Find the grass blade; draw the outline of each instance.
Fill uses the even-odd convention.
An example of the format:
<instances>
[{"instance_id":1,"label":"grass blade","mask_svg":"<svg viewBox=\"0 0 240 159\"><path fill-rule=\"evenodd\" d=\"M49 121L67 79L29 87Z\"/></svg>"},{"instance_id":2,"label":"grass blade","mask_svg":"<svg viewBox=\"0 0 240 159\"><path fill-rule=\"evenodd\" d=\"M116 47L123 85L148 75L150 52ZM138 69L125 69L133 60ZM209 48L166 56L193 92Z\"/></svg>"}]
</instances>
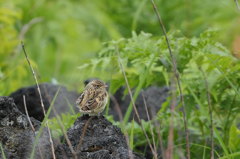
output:
<instances>
[{"instance_id":1,"label":"grass blade","mask_svg":"<svg viewBox=\"0 0 240 159\"><path fill-rule=\"evenodd\" d=\"M229 156L229 153L227 148L223 141L223 140L220 135L217 129L215 128L213 128L214 132L214 134L216 137L218 141L224 152L226 156Z\"/></svg>"},{"instance_id":2,"label":"grass blade","mask_svg":"<svg viewBox=\"0 0 240 159\"><path fill-rule=\"evenodd\" d=\"M131 149L133 149L134 143L134 120L132 120L131 125L131 130L130 139L129 138L130 142L129 144Z\"/></svg>"},{"instance_id":3,"label":"grass blade","mask_svg":"<svg viewBox=\"0 0 240 159\"><path fill-rule=\"evenodd\" d=\"M21 41L22 49L28 64L33 76L37 86L38 94L39 92L40 101L42 109L44 116L45 118L46 114L46 113L42 97L41 91L39 85L38 80L37 78L34 70L28 57L27 53L25 49L24 43L22 42ZM56 159L55 154L55 152L52 138L49 126L48 125L48 121L46 121L47 128L49 136L49 139L51 146L52 153L53 159Z\"/></svg>"},{"instance_id":4,"label":"grass blade","mask_svg":"<svg viewBox=\"0 0 240 159\"><path fill-rule=\"evenodd\" d=\"M1 154L2 154L3 159L7 159L5 155L4 150L2 146L2 143L0 143Z\"/></svg>"},{"instance_id":5,"label":"grass blade","mask_svg":"<svg viewBox=\"0 0 240 159\"><path fill-rule=\"evenodd\" d=\"M157 7L154 1L155 0L151 0L152 5L159 22L160 26L165 38L168 49L171 59L173 66L173 72L177 82L178 88L180 95L181 102L182 106L182 110L183 116L184 126L186 141L186 151L187 159L190 159L190 149L189 138L188 121L185 110L185 105L184 98L182 90L181 82L180 81L180 77L177 68L176 60L174 56L173 55L169 39L167 35L167 33L164 25L159 12L158 13Z\"/></svg>"},{"instance_id":6,"label":"grass blade","mask_svg":"<svg viewBox=\"0 0 240 159\"><path fill-rule=\"evenodd\" d=\"M218 158L221 159L228 159L233 157L237 157L240 158L240 152L236 152L231 154Z\"/></svg>"},{"instance_id":7,"label":"grass blade","mask_svg":"<svg viewBox=\"0 0 240 159\"><path fill-rule=\"evenodd\" d=\"M140 75L139 79L140 79L139 83L137 87L133 97L133 101L135 101L137 98L148 76L149 71L154 61L155 57L154 55L146 69L142 71L144 72L144 73ZM129 120L133 107L133 103L131 102L124 117L123 124L126 125L126 124Z\"/></svg>"},{"instance_id":8,"label":"grass blade","mask_svg":"<svg viewBox=\"0 0 240 159\"><path fill-rule=\"evenodd\" d=\"M46 122L47 124L48 118L49 116L55 101L60 89L60 87L59 87L53 99L47 112L43 121L42 122L40 129L38 130L38 134L35 139L33 146L32 153L31 151L30 159L34 159L35 150L38 143L44 127L45 127Z\"/></svg>"}]
</instances>

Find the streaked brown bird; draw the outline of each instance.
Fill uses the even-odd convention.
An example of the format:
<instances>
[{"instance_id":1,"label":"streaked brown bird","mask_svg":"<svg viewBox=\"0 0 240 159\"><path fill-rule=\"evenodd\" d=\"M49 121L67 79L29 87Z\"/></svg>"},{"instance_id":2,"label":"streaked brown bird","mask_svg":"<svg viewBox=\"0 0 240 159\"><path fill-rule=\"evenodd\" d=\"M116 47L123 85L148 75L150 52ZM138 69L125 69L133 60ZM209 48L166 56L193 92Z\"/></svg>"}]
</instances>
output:
<instances>
[{"instance_id":1,"label":"streaked brown bird","mask_svg":"<svg viewBox=\"0 0 240 159\"><path fill-rule=\"evenodd\" d=\"M76 103L78 106L80 112L84 114L87 114L91 116L96 116L98 115L104 110L108 100L108 96L107 89L106 91L107 86L103 81L99 80L94 80L87 84L83 92L80 96L76 101Z\"/></svg>"}]
</instances>

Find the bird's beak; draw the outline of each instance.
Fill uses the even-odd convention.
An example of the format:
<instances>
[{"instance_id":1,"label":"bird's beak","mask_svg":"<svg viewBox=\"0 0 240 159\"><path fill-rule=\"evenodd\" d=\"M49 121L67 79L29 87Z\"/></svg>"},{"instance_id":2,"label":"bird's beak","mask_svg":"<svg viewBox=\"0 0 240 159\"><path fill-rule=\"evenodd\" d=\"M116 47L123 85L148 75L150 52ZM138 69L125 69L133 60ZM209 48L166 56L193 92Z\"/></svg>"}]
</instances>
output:
<instances>
[{"instance_id":1,"label":"bird's beak","mask_svg":"<svg viewBox=\"0 0 240 159\"><path fill-rule=\"evenodd\" d=\"M107 88L108 86L109 85L104 85L104 88Z\"/></svg>"}]
</instances>

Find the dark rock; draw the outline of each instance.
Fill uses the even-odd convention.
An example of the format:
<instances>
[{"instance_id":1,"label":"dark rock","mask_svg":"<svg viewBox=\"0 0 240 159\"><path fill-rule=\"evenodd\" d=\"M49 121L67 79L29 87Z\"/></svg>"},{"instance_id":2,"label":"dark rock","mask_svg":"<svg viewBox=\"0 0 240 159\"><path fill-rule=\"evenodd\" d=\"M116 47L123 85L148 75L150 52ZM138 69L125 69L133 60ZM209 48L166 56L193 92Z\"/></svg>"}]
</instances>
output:
<instances>
[{"instance_id":1,"label":"dark rock","mask_svg":"<svg viewBox=\"0 0 240 159\"><path fill-rule=\"evenodd\" d=\"M135 104L137 108L139 115L141 119L147 120L147 115L144 103L143 96L145 99L147 108L150 115L151 118L151 116L155 116L158 111L161 107L162 103L164 103L166 100L168 96L169 88L167 87L162 87L162 88L155 86L151 86L142 91L141 91L136 100ZM124 98L123 91L124 93L124 88L120 88L114 95L115 96L111 97L115 99L111 99L110 104L109 114L113 114L114 120L120 120L119 110L121 110L121 112L120 113L124 115L127 111L129 105L131 101L130 95L126 95ZM132 120L134 117L134 109L132 112L129 120Z\"/></svg>"},{"instance_id":2,"label":"dark rock","mask_svg":"<svg viewBox=\"0 0 240 159\"><path fill-rule=\"evenodd\" d=\"M102 116L98 117L90 117L86 115L78 118L75 122L73 126L68 130L67 134L75 152L78 158L85 159L126 159L130 158L129 155L132 152L128 150L127 142L125 138L120 129L112 124ZM64 141L62 146L60 144L56 150L56 155L58 159L67 158L74 158L72 154L66 141ZM140 158L144 158L139 155L132 153L134 159Z\"/></svg>"},{"instance_id":3,"label":"dark rock","mask_svg":"<svg viewBox=\"0 0 240 159\"><path fill-rule=\"evenodd\" d=\"M77 93L69 91L64 87L59 85L56 85L45 83L39 85L40 87L41 93L46 111L46 112L58 90L59 88L59 91L53 107L55 108L57 114L65 113L70 112L71 108L72 109L76 111L77 109L75 105L76 100L79 95ZM28 87L22 88L18 90L10 95L14 100L15 104L17 105L19 110L23 113L25 113L25 111L23 101L23 95L25 95L26 99L26 103L29 114L29 116L33 117L38 120L41 121L43 120L44 116L41 105L38 91L36 85ZM56 116L52 110L50 114L49 118Z\"/></svg>"},{"instance_id":4,"label":"dark rock","mask_svg":"<svg viewBox=\"0 0 240 159\"><path fill-rule=\"evenodd\" d=\"M29 123L27 119L26 115L25 115L19 111L14 102L12 98L8 97L1 97L0 95L0 123L1 127L13 127L21 129L26 129L29 127ZM32 121L35 128L37 128L40 126L40 122L33 118L31 118Z\"/></svg>"},{"instance_id":5,"label":"dark rock","mask_svg":"<svg viewBox=\"0 0 240 159\"><path fill-rule=\"evenodd\" d=\"M26 115L25 115L18 110L12 98L6 97L0 97L0 143L2 144L6 158L17 159L22 159L29 158L33 145L35 137L38 134L35 135L31 128ZM40 158L40 154L41 155L45 158L50 158L51 154L50 151L50 147L49 138L47 132L44 130L42 134L38 143L38 147L36 149L35 158ZM32 123L35 129L38 130L40 126L40 122L33 118L31 118ZM41 149L41 153L37 150ZM0 152L0 157L1 155L1 150Z\"/></svg>"}]
</instances>

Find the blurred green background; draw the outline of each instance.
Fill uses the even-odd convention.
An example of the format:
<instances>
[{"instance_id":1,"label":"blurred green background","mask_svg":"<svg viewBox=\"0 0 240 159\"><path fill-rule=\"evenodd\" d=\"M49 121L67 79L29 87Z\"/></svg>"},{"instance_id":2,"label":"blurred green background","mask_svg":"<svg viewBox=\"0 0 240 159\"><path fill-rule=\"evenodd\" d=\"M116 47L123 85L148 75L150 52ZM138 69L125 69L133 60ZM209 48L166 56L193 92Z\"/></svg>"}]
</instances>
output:
<instances>
[{"instance_id":1,"label":"blurred green background","mask_svg":"<svg viewBox=\"0 0 240 159\"><path fill-rule=\"evenodd\" d=\"M133 0L135 1L123 0L116 1L108 0L94 0L90 1L84 0L79 1L75 0L44 0L40 1L30 0L0 0L0 22L1 28L0 32L1 36L0 55L0 95L6 95L20 87L34 83L28 70L20 45L20 40L25 41L26 49L39 76L41 82L57 82L66 86L72 89L81 88L82 80L88 78L85 73L76 68L84 64L90 59L103 47L102 43L111 40L116 40L122 37L128 38L132 36L132 31L136 31L137 34L142 31L153 34L156 37L162 35L158 22L154 13L150 2L146 0ZM210 28L214 28L219 30L218 40L231 50L234 41L240 34L240 22L239 13L233 1L219 0L198 0L190 1L174 0L168 1L162 0L158 0L157 3L165 25L168 31L180 30L185 36L190 37L197 36L202 32ZM109 77L104 78L109 80Z\"/></svg>"},{"instance_id":2,"label":"blurred green background","mask_svg":"<svg viewBox=\"0 0 240 159\"><path fill-rule=\"evenodd\" d=\"M20 43L21 41L25 42L25 47L40 82L58 83L79 92L83 89L83 81L91 77L97 77L111 83L110 93L114 93L119 87L126 85L118 65L115 46L119 48L120 53L131 88L136 88L136 96L141 89L152 85L163 86L170 85L172 74L171 70L172 66L166 44L156 16L149 0L64 0L0 0L0 96L7 95L19 88L35 84L34 80L25 59ZM193 144L191 150L193 158L210 158L209 151L210 147L209 138L210 137L208 107L204 78L199 68L205 73L209 84L209 90L213 107L214 126L218 129L214 129L214 138L216 146L216 153L217 157L238 158L240 153L240 137L239 120L240 91L239 87L240 75L240 12L237 8L234 0L155 0L168 33L171 45L176 58L187 105L186 110ZM157 114L156 119L161 121L164 140L164 145L167 146L167 137L171 118L168 106L171 100L170 98ZM131 139L131 148L141 145L147 144L141 129L132 122L127 125L125 131L133 134ZM185 143L184 135L180 133L183 129L182 115L179 110L181 105L176 108L175 120L174 141L176 148ZM179 158L178 153L185 151L180 148L175 153L174 158ZM134 134L137 139L143 139L142 143L134 140ZM143 125L149 130L150 122ZM71 119L71 124L65 124L70 126L74 120ZM66 115L64 119L69 119Z\"/></svg>"}]
</instances>

